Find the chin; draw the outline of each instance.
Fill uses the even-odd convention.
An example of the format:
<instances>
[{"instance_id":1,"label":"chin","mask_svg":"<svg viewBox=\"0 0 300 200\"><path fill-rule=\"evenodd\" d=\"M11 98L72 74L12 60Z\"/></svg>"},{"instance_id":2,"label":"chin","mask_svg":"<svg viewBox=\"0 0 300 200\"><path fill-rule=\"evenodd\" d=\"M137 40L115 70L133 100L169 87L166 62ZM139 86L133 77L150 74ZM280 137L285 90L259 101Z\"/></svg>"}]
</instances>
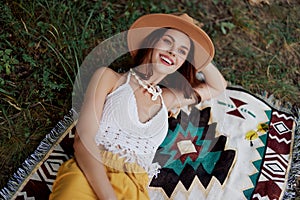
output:
<instances>
[{"instance_id":1,"label":"chin","mask_svg":"<svg viewBox=\"0 0 300 200\"><path fill-rule=\"evenodd\" d=\"M174 73L178 68L179 67L172 65L174 66L167 66L163 64L158 64L157 67L158 67L158 71L163 74L167 74L166 75Z\"/></svg>"}]
</instances>

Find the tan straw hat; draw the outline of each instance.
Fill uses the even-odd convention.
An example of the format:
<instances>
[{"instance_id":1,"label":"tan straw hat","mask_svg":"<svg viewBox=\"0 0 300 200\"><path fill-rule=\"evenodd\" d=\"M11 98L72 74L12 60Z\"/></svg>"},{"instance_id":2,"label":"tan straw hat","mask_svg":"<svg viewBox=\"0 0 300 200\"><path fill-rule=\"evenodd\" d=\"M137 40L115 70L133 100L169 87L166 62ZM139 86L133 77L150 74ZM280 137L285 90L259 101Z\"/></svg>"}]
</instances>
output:
<instances>
[{"instance_id":1,"label":"tan straw hat","mask_svg":"<svg viewBox=\"0 0 300 200\"><path fill-rule=\"evenodd\" d=\"M194 24L195 20L188 15L187 14L183 14L179 16L171 14L149 14L141 17L136 20L131 26L128 32L127 41L128 39L128 47L132 55L134 55L136 51L141 48L141 44L144 38L145 38L153 31L160 28L173 28L178 30L186 34L191 38L193 42L195 47L194 58L194 63L192 63L196 68L197 70L201 70L211 62L213 58L214 54L214 47L212 42L209 36L199 27Z\"/></svg>"}]
</instances>

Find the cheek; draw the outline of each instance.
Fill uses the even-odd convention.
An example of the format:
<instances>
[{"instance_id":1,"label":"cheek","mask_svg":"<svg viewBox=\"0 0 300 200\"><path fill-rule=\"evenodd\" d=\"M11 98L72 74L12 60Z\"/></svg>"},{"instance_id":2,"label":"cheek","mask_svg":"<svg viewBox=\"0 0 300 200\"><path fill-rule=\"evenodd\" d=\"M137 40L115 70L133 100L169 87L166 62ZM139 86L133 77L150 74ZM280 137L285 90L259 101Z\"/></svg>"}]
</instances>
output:
<instances>
[{"instance_id":1,"label":"cheek","mask_svg":"<svg viewBox=\"0 0 300 200\"><path fill-rule=\"evenodd\" d=\"M151 61L156 61L158 58L158 53L157 49L153 49L152 54Z\"/></svg>"},{"instance_id":2,"label":"cheek","mask_svg":"<svg viewBox=\"0 0 300 200\"><path fill-rule=\"evenodd\" d=\"M178 65L181 66L182 66L182 64L186 61L186 57L178 57Z\"/></svg>"},{"instance_id":3,"label":"cheek","mask_svg":"<svg viewBox=\"0 0 300 200\"><path fill-rule=\"evenodd\" d=\"M162 50L166 50L167 48L167 47L163 42L159 41L159 43L158 41L154 47L155 49Z\"/></svg>"}]
</instances>

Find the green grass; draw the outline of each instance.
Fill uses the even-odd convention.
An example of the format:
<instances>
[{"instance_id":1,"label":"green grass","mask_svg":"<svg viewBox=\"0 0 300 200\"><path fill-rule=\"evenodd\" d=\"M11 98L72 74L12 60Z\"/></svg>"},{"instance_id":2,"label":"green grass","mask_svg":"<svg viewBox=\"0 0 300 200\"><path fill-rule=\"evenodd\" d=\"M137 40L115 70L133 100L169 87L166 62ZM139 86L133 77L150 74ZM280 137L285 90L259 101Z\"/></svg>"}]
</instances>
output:
<instances>
[{"instance_id":1,"label":"green grass","mask_svg":"<svg viewBox=\"0 0 300 200\"><path fill-rule=\"evenodd\" d=\"M269 5L251 6L247 1L235 0L226 0L200 1L192 0L150 1L142 0L132 1L56 0L50 1L44 0L22 1L7 0L0 4L0 150L1 168L0 181L2 189L7 180L22 162L36 147L42 138L46 135L71 107L71 96L73 83L78 69L83 60L94 47L103 40L129 28L130 24L138 17L146 13L159 12L186 12L203 23L203 29L207 31L215 43L216 53L214 61L225 77L229 81L234 85L240 85L254 93L268 92L283 102L289 102L299 107L300 67L300 11L300 2L296 0L285 1L281 0L275 0Z\"/></svg>"}]
</instances>

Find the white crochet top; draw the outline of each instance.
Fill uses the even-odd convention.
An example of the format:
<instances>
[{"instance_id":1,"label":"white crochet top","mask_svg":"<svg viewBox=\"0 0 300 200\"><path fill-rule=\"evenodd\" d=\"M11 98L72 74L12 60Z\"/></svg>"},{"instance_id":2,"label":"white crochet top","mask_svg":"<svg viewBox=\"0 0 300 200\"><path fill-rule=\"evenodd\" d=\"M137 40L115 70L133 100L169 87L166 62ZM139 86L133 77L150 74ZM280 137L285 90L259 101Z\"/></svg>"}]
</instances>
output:
<instances>
[{"instance_id":1,"label":"white crochet top","mask_svg":"<svg viewBox=\"0 0 300 200\"><path fill-rule=\"evenodd\" d=\"M131 73L129 72L127 77L127 81L107 96L104 106L99 128L97 133L95 139L97 145L102 145L106 150L125 158L125 162L136 163L140 166L143 167L150 177L158 174L160 167L158 163L152 163L156 150L163 141L168 131L168 112L161 96L162 103L161 108L155 116L145 123L140 122L137 109L137 105L133 89L129 84Z\"/></svg>"}]
</instances>

